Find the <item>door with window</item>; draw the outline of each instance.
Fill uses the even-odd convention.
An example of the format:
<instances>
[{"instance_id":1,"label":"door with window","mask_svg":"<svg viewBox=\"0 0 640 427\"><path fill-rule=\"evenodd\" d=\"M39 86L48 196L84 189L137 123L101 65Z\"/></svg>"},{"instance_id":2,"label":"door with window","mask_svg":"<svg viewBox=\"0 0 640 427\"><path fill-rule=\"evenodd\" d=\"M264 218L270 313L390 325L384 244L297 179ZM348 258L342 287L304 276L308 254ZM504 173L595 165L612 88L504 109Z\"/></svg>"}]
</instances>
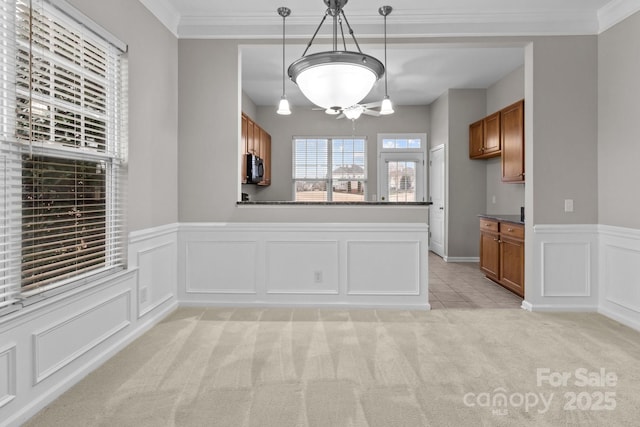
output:
<instances>
[{"instance_id":1,"label":"door with window","mask_svg":"<svg viewBox=\"0 0 640 427\"><path fill-rule=\"evenodd\" d=\"M393 202L421 202L426 201L425 188L426 179L425 174L425 150L426 134L380 134L378 138L378 151L379 155L378 174L379 200Z\"/></svg>"}]
</instances>

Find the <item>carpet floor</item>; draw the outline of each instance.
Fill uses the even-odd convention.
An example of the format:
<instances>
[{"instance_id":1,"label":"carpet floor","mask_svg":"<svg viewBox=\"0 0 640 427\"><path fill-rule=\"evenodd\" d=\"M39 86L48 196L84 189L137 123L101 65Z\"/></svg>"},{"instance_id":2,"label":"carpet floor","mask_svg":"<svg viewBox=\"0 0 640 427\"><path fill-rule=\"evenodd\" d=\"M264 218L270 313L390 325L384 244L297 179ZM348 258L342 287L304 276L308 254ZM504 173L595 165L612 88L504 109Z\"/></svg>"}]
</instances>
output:
<instances>
[{"instance_id":1,"label":"carpet floor","mask_svg":"<svg viewBox=\"0 0 640 427\"><path fill-rule=\"evenodd\" d=\"M310 426L386 426L639 426L640 399L640 333L594 313L533 313L522 310L441 310L427 311L223 308L180 308L29 420L25 426L255 426L263 427Z\"/></svg>"}]
</instances>

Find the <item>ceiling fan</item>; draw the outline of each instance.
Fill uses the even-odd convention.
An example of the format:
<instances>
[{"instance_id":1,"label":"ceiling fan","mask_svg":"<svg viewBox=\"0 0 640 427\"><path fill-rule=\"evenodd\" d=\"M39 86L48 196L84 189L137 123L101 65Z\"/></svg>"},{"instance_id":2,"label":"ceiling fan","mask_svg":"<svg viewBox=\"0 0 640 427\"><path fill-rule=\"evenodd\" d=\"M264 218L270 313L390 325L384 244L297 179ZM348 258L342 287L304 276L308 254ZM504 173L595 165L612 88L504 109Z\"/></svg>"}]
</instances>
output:
<instances>
[{"instance_id":1,"label":"ceiling fan","mask_svg":"<svg viewBox=\"0 0 640 427\"><path fill-rule=\"evenodd\" d=\"M322 109L326 114L333 115L337 115L336 119L349 118L347 119L356 120L363 114L372 116L377 117L381 115L379 109L381 106L382 102L380 101L376 102L361 104L356 104L350 107L342 109L338 107L334 107L326 109Z\"/></svg>"}]
</instances>

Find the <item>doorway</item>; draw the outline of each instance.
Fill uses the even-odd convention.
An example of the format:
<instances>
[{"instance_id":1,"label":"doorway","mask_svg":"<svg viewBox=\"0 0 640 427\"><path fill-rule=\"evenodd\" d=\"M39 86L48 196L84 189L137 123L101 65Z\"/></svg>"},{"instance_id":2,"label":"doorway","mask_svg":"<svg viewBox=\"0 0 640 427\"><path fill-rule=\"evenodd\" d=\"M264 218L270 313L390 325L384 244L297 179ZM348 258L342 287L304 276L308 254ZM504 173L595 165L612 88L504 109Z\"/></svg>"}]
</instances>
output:
<instances>
[{"instance_id":1,"label":"doorway","mask_svg":"<svg viewBox=\"0 0 640 427\"><path fill-rule=\"evenodd\" d=\"M431 149L429 153L429 200L432 204L429 209L429 250L443 258L446 256L445 245L445 223L446 219L445 212L445 149L444 145L440 145Z\"/></svg>"}]
</instances>

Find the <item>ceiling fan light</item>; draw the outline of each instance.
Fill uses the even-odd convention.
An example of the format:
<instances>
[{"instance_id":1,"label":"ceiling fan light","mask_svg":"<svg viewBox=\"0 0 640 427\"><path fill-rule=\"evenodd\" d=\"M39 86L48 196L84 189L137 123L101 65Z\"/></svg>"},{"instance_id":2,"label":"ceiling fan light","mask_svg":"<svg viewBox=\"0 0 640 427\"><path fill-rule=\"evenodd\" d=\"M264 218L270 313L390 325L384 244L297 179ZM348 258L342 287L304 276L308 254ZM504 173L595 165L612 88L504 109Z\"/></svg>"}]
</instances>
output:
<instances>
[{"instance_id":1,"label":"ceiling fan light","mask_svg":"<svg viewBox=\"0 0 640 427\"><path fill-rule=\"evenodd\" d=\"M384 74L384 66L376 58L360 53L340 51L322 52L303 57L291 64L288 71L291 78L298 86L307 99L324 109L337 108L344 109L359 103L371 90L376 81Z\"/></svg>"},{"instance_id":2,"label":"ceiling fan light","mask_svg":"<svg viewBox=\"0 0 640 427\"><path fill-rule=\"evenodd\" d=\"M349 120L354 120L358 119L361 115L363 113L364 109L361 105L357 105L348 108L343 111L343 112L346 118L351 119Z\"/></svg>"},{"instance_id":3,"label":"ceiling fan light","mask_svg":"<svg viewBox=\"0 0 640 427\"><path fill-rule=\"evenodd\" d=\"M285 96L282 96L279 102L278 111L277 109L277 114L282 115L290 115L291 113L289 102L286 98Z\"/></svg>"},{"instance_id":4,"label":"ceiling fan light","mask_svg":"<svg viewBox=\"0 0 640 427\"><path fill-rule=\"evenodd\" d=\"M394 113L394 111L392 103L388 96L385 96L385 97L382 102L380 110L380 115L389 115Z\"/></svg>"}]
</instances>

